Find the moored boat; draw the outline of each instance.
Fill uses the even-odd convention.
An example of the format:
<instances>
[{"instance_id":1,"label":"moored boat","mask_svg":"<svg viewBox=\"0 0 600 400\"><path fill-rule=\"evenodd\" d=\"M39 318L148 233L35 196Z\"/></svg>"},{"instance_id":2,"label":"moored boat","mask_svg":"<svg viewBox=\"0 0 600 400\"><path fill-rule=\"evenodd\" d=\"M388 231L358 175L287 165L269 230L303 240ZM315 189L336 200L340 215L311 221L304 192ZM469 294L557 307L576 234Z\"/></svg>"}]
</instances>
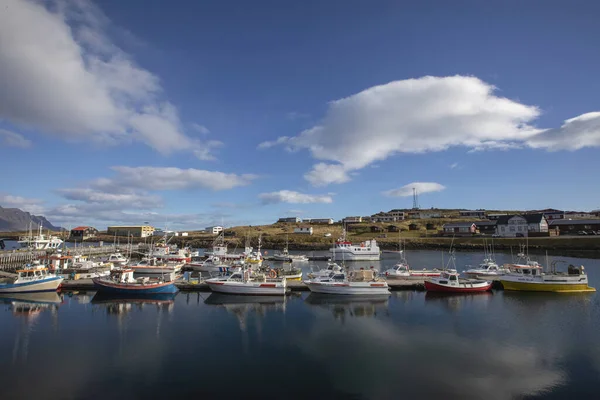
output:
<instances>
[{"instance_id":1,"label":"moored boat","mask_svg":"<svg viewBox=\"0 0 600 400\"><path fill-rule=\"evenodd\" d=\"M556 271L556 264L558 261L553 264L553 271L547 273L543 272L543 268L538 265L523 265L515 264L511 265L510 272L499 279L502 285L505 290L520 291L547 292L569 293L582 292L595 292L597 289L588 286L588 277L583 266L578 267L569 265L566 273Z\"/></svg>"},{"instance_id":2,"label":"moored boat","mask_svg":"<svg viewBox=\"0 0 600 400\"><path fill-rule=\"evenodd\" d=\"M154 257L144 257L140 262L129 264L126 268L134 270L136 273L153 274L165 274L178 273L181 271L182 263L170 262L165 263L165 262Z\"/></svg>"},{"instance_id":3,"label":"moored boat","mask_svg":"<svg viewBox=\"0 0 600 400\"><path fill-rule=\"evenodd\" d=\"M463 272L466 276L473 278L484 279L497 279L502 276L509 272L509 269L502 267L498 266L494 260L490 258L485 258L483 262L476 268L472 268L467 270Z\"/></svg>"},{"instance_id":4,"label":"moored boat","mask_svg":"<svg viewBox=\"0 0 600 400\"><path fill-rule=\"evenodd\" d=\"M50 291L57 291L64 278L53 273L49 272L49 270L38 262L34 262L33 264L29 264L17 271L14 276L0 278L0 293L26 293Z\"/></svg>"},{"instance_id":5,"label":"moored boat","mask_svg":"<svg viewBox=\"0 0 600 400\"><path fill-rule=\"evenodd\" d=\"M282 296L286 294L288 290L285 278L269 278L263 274L252 274L248 268L242 271L236 272L228 276L222 276L205 280L212 291L222 293L250 295L278 295Z\"/></svg>"},{"instance_id":6,"label":"moored boat","mask_svg":"<svg viewBox=\"0 0 600 400\"><path fill-rule=\"evenodd\" d=\"M137 294L172 293L176 293L178 290L173 281L165 281L159 278L155 279L151 279L147 277L138 278L134 278L134 270L130 268L112 270L110 276L91 279L99 291L106 292L135 295Z\"/></svg>"},{"instance_id":7,"label":"moored boat","mask_svg":"<svg viewBox=\"0 0 600 400\"><path fill-rule=\"evenodd\" d=\"M129 261L129 259L123 256L121 253L117 252L118 253L113 253L109 255L109 256L106 260L107 263L111 263L116 267L120 267L126 265Z\"/></svg>"},{"instance_id":8,"label":"moored boat","mask_svg":"<svg viewBox=\"0 0 600 400\"><path fill-rule=\"evenodd\" d=\"M460 278L456 270L447 270L442 272L440 276L427 279L424 283L426 291L453 293L468 293L483 292L491 290L492 282L483 280L467 279Z\"/></svg>"},{"instance_id":9,"label":"moored boat","mask_svg":"<svg viewBox=\"0 0 600 400\"><path fill-rule=\"evenodd\" d=\"M204 272L215 273L213 272L222 273L226 273L230 271L232 265L228 265L222 262L220 258L216 256L211 256L203 260L199 257L197 258L193 258L191 262L186 264L185 267L191 269L195 271Z\"/></svg>"},{"instance_id":10,"label":"moored boat","mask_svg":"<svg viewBox=\"0 0 600 400\"><path fill-rule=\"evenodd\" d=\"M349 275L343 272L333 273L326 277L316 278L303 281L313 293L345 295L390 295L389 287L386 281L378 278L376 273L373 269L361 270L357 271L352 271Z\"/></svg>"},{"instance_id":11,"label":"moored boat","mask_svg":"<svg viewBox=\"0 0 600 400\"><path fill-rule=\"evenodd\" d=\"M329 262L326 267L327 268L319 269L317 266L317 270L313 268L311 272L307 274L309 279L330 277L331 273L340 273L343 271L342 267L338 264L333 262Z\"/></svg>"},{"instance_id":12,"label":"moored boat","mask_svg":"<svg viewBox=\"0 0 600 400\"><path fill-rule=\"evenodd\" d=\"M347 261L375 261L380 260L380 249L375 239L364 241L357 245L352 244L351 242L346 240L345 230L344 230L341 238L336 241L334 245L330 250L332 254L331 261L338 261L342 260Z\"/></svg>"}]
</instances>

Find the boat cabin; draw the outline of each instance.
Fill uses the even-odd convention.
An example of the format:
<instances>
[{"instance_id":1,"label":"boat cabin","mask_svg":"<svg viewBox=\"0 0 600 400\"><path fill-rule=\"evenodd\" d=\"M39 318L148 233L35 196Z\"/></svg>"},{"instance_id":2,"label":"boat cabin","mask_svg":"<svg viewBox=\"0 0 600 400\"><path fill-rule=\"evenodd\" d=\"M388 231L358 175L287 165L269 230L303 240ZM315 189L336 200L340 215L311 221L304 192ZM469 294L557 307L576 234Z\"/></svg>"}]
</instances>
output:
<instances>
[{"instance_id":1,"label":"boat cabin","mask_svg":"<svg viewBox=\"0 0 600 400\"><path fill-rule=\"evenodd\" d=\"M568 266L567 273L569 275L585 275L584 267L582 264L579 268L571 264Z\"/></svg>"},{"instance_id":2,"label":"boat cabin","mask_svg":"<svg viewBox=\"0 0 600 400\"><path fill-rule=\"evenodd\" d=\"M118 282L119 283L132 283L137 281L134 277L134 270L132 269L122 269L120 270L112 270L110 273L110 278L114 281Z\"/></svg>"},{"instance_id":3,"label":"boat cabin","mask_svg":"<svg viewBox=\"0 0 600 400\"><path fill-rule=\"evenodd\" d=\"M49 269L55 271L53 270L67 269L72 267L74 261L72 256L63 255L59 254L48 256L43 258Z\"/></svg>"},{"instance_id":4,"label":"boat cabin","mask_svg":"<svg viewBox=\"0 0 600 400\"><path fill-rule=\"evenodd\" d=\"M541 276L543 272L543 270L541 266L537 265L520 265L516 264L518 265L511 265L510 267L510 271L514 274L526 276Z\"/></svg>"},{"instance_id":5,"label":"boat cabin","mask_svg":"<svg viewBox=\"0 0 600 400\"><path fill-rule=\"evenodd\" d=\"M24 269L16 271L18 276L17 280L33 280L44 279L48 277L48 268L43 267L39 264L35 264L31 265L28 264Z\"/></svg>"},{"instance_id":6,"label":"boat cabin","mask_svg":"<svg viewBox=\"0 0 600 400\"><path fill-rule=\"evenodd\" d=\"M438 281L439 284L448 285L454 285L458 286L459 284L459 275L456 271L452 270L448 271L446 271L442 272Z\"/></svg>"},{"instance_id":7,"label":"boat cabin","mask_svg":"<svg viewBox=\"0 0 600 400\"><path fill-rule=\"evenodd\" d=\"M410 266L409 268L408 264L402 263L398 263L392 267L392 271L393 270L397 272L410 272Z\"/></svg>"},{"instance_id":8,"label":"boat cabin","mask_svg":"<svg viewBox=\"0 0 600 400\"><path fill-rule=\"evenodd\" d=\"M124 263L128 261L121 253L112 253L114 254L110 254L109 259L108 257L107 262L120 263Z\"/></svg>"}]
</instances>

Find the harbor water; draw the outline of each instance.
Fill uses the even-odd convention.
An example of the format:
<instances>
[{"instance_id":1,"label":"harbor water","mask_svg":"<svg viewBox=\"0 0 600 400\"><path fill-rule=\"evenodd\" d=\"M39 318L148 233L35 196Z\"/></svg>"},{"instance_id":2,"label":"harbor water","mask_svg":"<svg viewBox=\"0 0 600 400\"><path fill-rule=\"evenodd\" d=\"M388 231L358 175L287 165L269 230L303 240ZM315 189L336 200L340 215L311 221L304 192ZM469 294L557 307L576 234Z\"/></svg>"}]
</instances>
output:
<instances>
[{"instance_id":1,"label":"harbor water","mask_svg":"<svg viewBox=\"0 0 600 400\"><path fill-rule=\"evenodd\" d=\"M495 292L475 295L436 295L413 291L396 291L388 298L325 297L303 292L280 298L180 292L175 296L140 300L101 297L92 292L54 295L50 293L0 299L0 399L131 399L140 398L383 399L504 399L523 398L576 399L599 398L597 383L600 376L600 306L597 293L571 294ZM409 251L407 257L413 269L441 267L441 251ZM565 258L568 263L585 266L591 286L600 288L600 260ZM461 271L482 261L483 253L456 253L456 268ZM384 254L383 261L353 264L385 270L398 261L398 255ZM511 254L496 254L498 264L510 262ZM545 256L536 258L545 267Z\"/></svg>"}]
</instances>

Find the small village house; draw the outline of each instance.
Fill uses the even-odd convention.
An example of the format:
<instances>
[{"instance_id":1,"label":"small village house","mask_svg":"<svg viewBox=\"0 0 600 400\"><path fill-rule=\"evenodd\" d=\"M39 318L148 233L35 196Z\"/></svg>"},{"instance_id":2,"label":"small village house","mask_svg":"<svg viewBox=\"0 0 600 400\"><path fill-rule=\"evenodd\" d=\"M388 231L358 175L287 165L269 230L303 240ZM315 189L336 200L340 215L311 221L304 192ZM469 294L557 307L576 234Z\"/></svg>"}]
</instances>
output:
<instances>
[{"instance_id":1,"label":"small village house","mask_svg":"<svg viewBox=\"0 0 600 400\"><path fill-rule=\"evenodd\" d=\"M205 227L205 232L208 233L210 233L214 235L220 234L224 229L222 226L211 226L206 228Z\"/></svg>"},{"instance_id":2,"label":"small village house","mask_svg":"<svg viewBox=\"0 0 600 400\"><path fill-rule=\"evenodd\" d=\"M460 218L475 218L482 219L486 218L486 211L484 210L463 210L459 211Z\"/></svg>"},{"instance_id":3,"label":"small village house","mask_svg":"<svg viewBox=\"0 0 600 400\"><path fill-rule=\"evenodd\" d=\"M277 222L280 223L298 223L302 222L302 219L298 217L281 217L283 218L279 218Z\"/></svg>"},{"instance_id":4,"label":"small village house","mask_svg":"<svg viewBox=\"0 0 600 400\"><path fill-rule=\"evenodd\" d=\"M385 230L381 227L376 225L374 225L370 227L370 231L373 233L377 233L382 232Z\"/></svg>"},{"instance_id":5,"label":"small village house","mask_svg":"<svg viewBox=\"0 0 600 400\"><path fill-rule=\"evenodd\" d=\"M294 233L297 234L301 234L312 235L313 233L313 228L310 226L300 226L295 228L294 229Z\"/></svg>"},{"instance_id":6,"label":"small village house","mask_svg":"<svg viewBox=\"0 0 600 400\"><path fill-rule=\"evenodd\" d=\"M362 221L362 217L358 216L349 216L351 217L346 217L341 221L346 224L353 223L361 223Z\"/></svg>"},{"instance_id":7,"label":"small village house","mask_svg":"<svg viewBox=\"0 0 600 400\"><path fill-rule=\"evenodd\" d=\"M480 232L478 233L489 235L495 234L496 230L496 222L498 221L493 221L485 220L483 221L477 221L475 222L476 226L476 229Z\"/></svg>"},{"instance_id":8,"label":"small village house","mask_svg":"<svg viewBox=\"0 0 600 400\"><path fill-rule=\"evenodd\" d=\"M561 235L570 235L581 234L583 231L587 234L592 234L600 232L600 219L589 219L571 220L563 219L561 220L552 220L548 222L550 229L558 229Z\"/></svg>"},{"instance_id":9,"label":"small village house","mask_svg":"<svg viewBox=\"0 0 600 400\"><path fill-rule=\"evenodd\" d=\"M305 218L304 217L303 222L314 224L328 224L330 225L334 223L334 220L331 218Z\"/></svg>"},{"instance_id":10,"label":"small village house","mask_svg":"<svg viewBox=\"0 0 600 400\"><path fill-rule=\"evenodd\" d=\"M70 234L70 239L77 241L83 241L97 236L98 232L96 228L89 226L81 226L71 229Z\"/></svg>"},{"instance_id":11,"label":"small village house","mask_svg":"<svg viewBox=\"0 0 600 400\"><path fill-rule=\"evenodd\" d=\"M472 222L457 222L453 223L448 223L443 226L443 235L472 235L476 233L477 229L476 224Z\"/></svg>"}]
</instances>

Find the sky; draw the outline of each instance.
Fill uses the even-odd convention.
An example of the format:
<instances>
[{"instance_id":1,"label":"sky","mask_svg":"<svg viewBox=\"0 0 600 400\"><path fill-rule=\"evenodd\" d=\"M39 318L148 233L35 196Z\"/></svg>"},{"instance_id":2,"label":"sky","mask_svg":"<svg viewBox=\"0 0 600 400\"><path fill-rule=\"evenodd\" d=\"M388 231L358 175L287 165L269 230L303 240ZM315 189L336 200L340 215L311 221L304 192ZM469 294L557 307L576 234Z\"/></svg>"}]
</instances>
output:
<instances>
[{"instance_id":1,"label":"sky","mask_svg":"<svg viewBox=\"0 0 600 400\"><path fill-rule=\"evenodd\" d=\"M212 225L254 225L270 223L283 216L337 219L413 206L412 188L417 188L421 208L543 209L590 210L600 208L600 188L595 177L600 165L600 80L598 76L600 33L600 3L593 1L363 1L349 0L307 1L61 0L0 0L0 155L4 167L0 190L0 206L25 209L63 227L150 223L168 229L198 229Z\"/></svg>"}]
</instances>

